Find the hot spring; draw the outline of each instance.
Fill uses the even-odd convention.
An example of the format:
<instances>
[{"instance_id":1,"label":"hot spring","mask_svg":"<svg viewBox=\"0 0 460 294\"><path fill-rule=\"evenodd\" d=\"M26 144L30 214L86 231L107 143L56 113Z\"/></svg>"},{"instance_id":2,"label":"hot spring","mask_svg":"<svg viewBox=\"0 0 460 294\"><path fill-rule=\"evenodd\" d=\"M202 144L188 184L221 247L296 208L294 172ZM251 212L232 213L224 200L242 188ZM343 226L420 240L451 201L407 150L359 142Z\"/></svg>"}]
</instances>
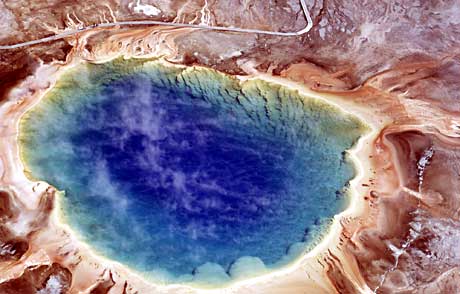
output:
<instances>
[{"instance_id":1,"label":"hot spring","mask_svg":"<svg viewBox=\"0 0 460 294\"><path fill-rule=\"evenodd\" d=\"M70 69L41 101L23 116L20 126L21 157L31 178L46 181L61 191L62 218L74 229L82 241L87 243L98 253L160 281L215 285L276 269L298 258L314 246L328 228L334 215L344 210L348 204L346 186L355 173L354 166L347 158L346 153L368 129L359 119L321 100L303 96L283 86L257 79L244 81L209 69L168 66L159 61L135 61L118 60L100 65L81 65Z\"/></svg>"}]
</instances>

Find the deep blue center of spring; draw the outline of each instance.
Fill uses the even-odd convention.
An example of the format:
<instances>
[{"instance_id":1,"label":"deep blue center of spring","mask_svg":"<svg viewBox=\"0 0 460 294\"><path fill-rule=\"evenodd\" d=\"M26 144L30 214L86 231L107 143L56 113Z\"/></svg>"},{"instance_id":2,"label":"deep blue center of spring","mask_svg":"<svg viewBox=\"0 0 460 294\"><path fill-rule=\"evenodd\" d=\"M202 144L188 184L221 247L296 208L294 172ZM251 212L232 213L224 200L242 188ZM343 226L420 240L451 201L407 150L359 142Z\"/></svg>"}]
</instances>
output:
<instances>
[{"instance_id":1,"label":"deep blue center of spring","mask_svg":"<svg viewBox=\"0 0 460 294\"><path fill-rule=\"evenodd\" d=\"M134 75L129 78L109 83L90 98L76 97L65 106L57 107L41 119L40 128L30 139L36 149L29 159L32 170L40 177L66 192L65 207L69 220L87 242L106 255L128 264L141 271L164 270L176 276L192 273L196 268L208 262L217 263L227 271L233 262L244 255L260 258L268 267L287 260L286 254L293 243L311 241L313 231L323 229L321 223L343 209L345 201L339 192L353 175L353 168L343 160L343 148L329 144L326 138L310 137L309 133L284 122L271 128L237 103L212 103L185 90L154 86L145 77Z\"/></svg>"}]
</instances>

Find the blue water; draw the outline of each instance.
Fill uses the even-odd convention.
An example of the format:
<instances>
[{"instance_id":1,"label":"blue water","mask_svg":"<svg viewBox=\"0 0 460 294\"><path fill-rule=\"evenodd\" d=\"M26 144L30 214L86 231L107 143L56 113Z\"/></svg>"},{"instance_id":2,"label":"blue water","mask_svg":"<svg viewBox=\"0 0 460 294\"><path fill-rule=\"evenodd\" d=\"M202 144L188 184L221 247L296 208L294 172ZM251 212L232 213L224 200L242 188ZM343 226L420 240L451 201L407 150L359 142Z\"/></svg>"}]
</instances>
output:
<instances>
[{"instance_id":1,"label":"blue water","mask_svg":"<svg viewBox=\"0 0 460 294\"><path fill-rule=\"evenodd\" d=\"M275 267L299 256L309 243L314 230L324 229L321 225L343 209L347 202L342 189L354 174L353 166L344 159L343 150L350 147L355 138L340 144L297 122L289 123L289 119L278 122L269 118L260 119L235 99L234 103L216 103L205 97L194 94L182 87L165 87L154 83L144 75L133 75L106 83L88 97L77 93L66 98L66 103L51 104L29 118L33 121L24 143L28 165L35 176L49 182L65 192L64 209L70 224L81 234L82 238L104 255L127 264L142 272L156 271L166 273L171 280L193 280L191 274L200 272L199 266L214 264L209 271L221 280L230 279L229 270L235 261L244 256L256 257L268 267ZM316 124L317 117L301 116L306 124ZM298 250L286 257L291 244L297 244Z\"/></svg>"}]
</instances>

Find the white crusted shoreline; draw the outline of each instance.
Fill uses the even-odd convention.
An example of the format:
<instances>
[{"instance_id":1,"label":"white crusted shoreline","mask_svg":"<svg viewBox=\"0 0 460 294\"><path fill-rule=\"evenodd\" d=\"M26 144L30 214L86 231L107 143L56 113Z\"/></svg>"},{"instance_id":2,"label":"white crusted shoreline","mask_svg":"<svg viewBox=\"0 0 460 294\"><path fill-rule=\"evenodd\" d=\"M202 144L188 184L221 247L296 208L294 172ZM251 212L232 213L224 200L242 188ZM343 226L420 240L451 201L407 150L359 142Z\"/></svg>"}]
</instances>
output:
<instances>
[{"instance_id":1,"label":"white crusted shoreline","mask_svg":"<svg viewBox=\"0 0 460 294\"><path fill-rule=\"evenodd\" d=\"M344 211L336 216L328 234L316 247L305 255L281 269L252 278L233 282L224 288L214 289L205 289L182 285L159 285L150 283L140 274L120 264L97 255L85 244L79 241L76 233L67 225L62 222L59 202L57 197L49 226L32 242L36 247L36 253L30 253L23 265L12 272L12 276L19 274L27 263L47 263L63 254L62 250L73 253L62 260L62 264L74 268L73 274L76 280L82 280L71 288L81 291L90 289L102 277L107 278L108 270L112 273L116 288L122 289L125 281L142 293L247 293L251 291L255 293L269 293L274 289L285 289L284 293L297 293L296 289L322 286L322 290L318 288L318 293L328 293L331 289L324 276L323 269L318 261L324 253L331 249L335 255L341 255L336 249L342 228L340 222L348 217L362 214L365 209L362 197L368 189L360 184L369 180L371 167L365 160L371 152L371 143L379 132L379 122L362 108L337 96L316 93L297 83L265 74L256 74L249 77L238 77L242 80L251 79L260 79L298 90L304 96L323 100L336 106L346 112L357 116L371 127L372 131L361 138L357 144L348 152L357 169L357 176L351 181L349 190L352 195L349 207ZM0 141L0 168L0 172L3 188L11 187L18 196L18 200L24 203L31 210L37 208L41 196L47 190L52 193L48 184L29 180L24 172L24 166L20 159L18 140L19 122L22 115L37 103L54 85L66 68L79 64L82 60L74 60L68 65L44 65L38 69L34 76L30 77L11 93L10 99L0 106L0 117L5 123L0 134L5 140ZM23 223L12 224L15 230L19 231L26 225L26 217ZM100 62L109 61L113 56ZM362 289L365 293L371 289ZM78 259L78 266L73 266ZM39 244L45 244L41 249ZM353 270L349 269L351 275Z\"/></svg>"}]
</instances>

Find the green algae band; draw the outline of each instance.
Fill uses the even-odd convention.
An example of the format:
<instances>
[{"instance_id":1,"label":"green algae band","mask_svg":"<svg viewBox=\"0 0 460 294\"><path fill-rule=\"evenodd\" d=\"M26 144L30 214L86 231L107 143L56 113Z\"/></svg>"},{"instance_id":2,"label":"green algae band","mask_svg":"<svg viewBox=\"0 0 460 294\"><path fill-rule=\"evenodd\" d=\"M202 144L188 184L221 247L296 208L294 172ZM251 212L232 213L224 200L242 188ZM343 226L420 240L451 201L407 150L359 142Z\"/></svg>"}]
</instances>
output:
<instances>
[{"instance_id":1,"label":"green algae band","mask_svg":"<svg viewBox=\"0 0 460 294\"><path fill-rule=\"evenodd\" d=\"M318 241L328 222L348 204L343 189L354 174L353 166L344 156L344 151L350 148L367 129L361 121L320 100L300 96L296 91L260 80L241 81L208 69L165 66L159 61L117 61L101 65L83 65L70 70L36 107L28 112L21 121L20 139L23 159L35 178L46 181L65 192L63 203L66 221L97 251L156 279L171 282L192 282L216 286L236 278L241 278L278 268L298 257Z\"/></svg>"}]
</instances>

